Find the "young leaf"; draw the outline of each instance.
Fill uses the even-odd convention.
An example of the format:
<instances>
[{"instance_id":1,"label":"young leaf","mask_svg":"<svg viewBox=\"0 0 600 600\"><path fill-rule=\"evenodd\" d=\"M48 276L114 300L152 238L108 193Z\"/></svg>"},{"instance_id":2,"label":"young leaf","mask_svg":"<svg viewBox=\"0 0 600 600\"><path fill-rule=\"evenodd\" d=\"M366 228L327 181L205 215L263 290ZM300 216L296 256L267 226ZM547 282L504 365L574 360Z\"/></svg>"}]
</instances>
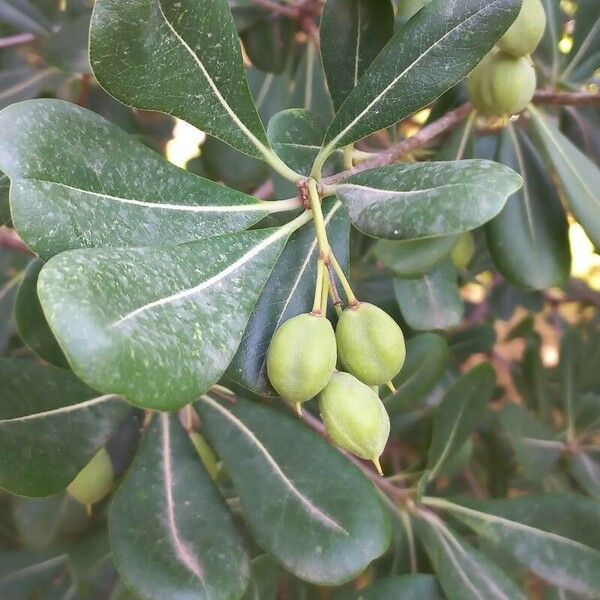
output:
<instances>
[{"instance_id":1,"label":"young leaf","mask_svg":"<svg viewBox=\"0 0 600 600\"><path fill-rule=\"evenodd\" d=\"M371 484L339 453L290 415L238 398L235 404L224 406L204 395L197 406L206 429L225 464L240 499L245 518L259 545L269 552L293 574L310 582L332 586L349 580L385 551L390 541L390 523Z\"/></svg>"},{"instance_id":2,"label":"young leaf","mask_svg":"<svg viewBox=\"0 0 600 600\"><path fill-rule=\"evenodd\" d=\"M580 451L572 457L569 463L569 472L583 490L593 496L600 497L600 462L592 455Z\"/></svg>"},{"instance_id":3,"label":"young leaf","mask_svg":"<svg viewBox=\"0 0 600 600\"><path fill-rule=\"evenodd\" d=\"M445 260L441 265L431 272L418 279L394 279L394 286L397 300L404 318L410 327L417 330L447 329L458 324L464 315L464 306L459 293L456 269L450 260Z\"/></svg>"},{"instance_id":4,"label":"young leaf","mask_svg":"<svg viewBox=\"0 0 600 600\"><path fill-rule=\"evenodd\" d=\"M476 66L513 22L521 6L521 0L457 0L449 4L446 0L434 0L398 30L364 75L338 111L325 137L321 159L327 157L334 149L348 144L399 121L427 105L459 82Z\"/></svg>"},{"instance_id":5,"label":"young leaf","mask_svg":"<svg viewBox=\"0 0 600 600\"><path fill-rule=\"evenodd\" d=\"M119 393L135 404L148 408L174 410L194 400L220 378L234 355L254 305L295 224L291 222L288 226L225 235L180 245L157 248L73 250L55 257L43 268L39 278L38 293L48 321L75 372L87 383L106 392Z\"/></svg>"},{"instance_id":6,"label":"young leaf","mask_svg":"<svg viewBox=\"0 0 600 600\"><path fill-rule=\"evenodd\" d=\"M510 123L500 136L498 160L519 172L523 179L523 187L509 198L501 213L485 226L489 250L499 271L513 284L530 289L543 289L563 285L570 273L571 259L567 219L559 197L543 163L530 141Z\"/></svg>"},{"instance_id":7,"label":"young leaf","mask_svg":"<svg viewBox=\"0 0 600 600\"><path fill-rule=\"evenodd\" d=\"M197 598L201 600L211 600L215 598L240 598L248 583L250 572L248 558L241 538L235 527L232 516L218 490L203 467L195 449L176 417L164 413L154 416L154 421L146 433L133 464L115 497L110 511L109 524L113 557L124 582L141 598L151 600L158 598Z\"/></svg>"},{"instance_id":8,"label":"young leaf","mask_svg":"<svg viewBox=\"0 0 600 600\"><path fill-rule=\"evenodd\" d=\"M16 229L32 249L44 259L68 249L87 247L119 247L157 245L182 242L243 229L255 223L271 211L268 202L261 203L250 197L182 170L169 163L165 159L95 113L60 100L43 99L19 103L0 112L0 167L11 179L12 214ZM56 146L61 148L61 160L56 160Z\"/></svg>"},{"instance_id":9,"label":"young leaf","mask_svg":"<svg viewBox=\"0 0 600 600\"><path fill-rule=\"evenodd\" d=\"M66 488L78 473L107 442L129 409L127 404L114 395L102 395L84 385L70 372L51 366L43 367L27 361L12 359L0 359L0 387L3 391L3 399L0 409L0 486L16 494L30 496L45 496L58 493Z\"/></svg>"},{"instance_id":10,"label":"young leaf","mask_svg":"<svg viewBox=\"0 0 600 600\"><path fill-rule=\"evenodd\" d=\"M411 575L403 575L379 579L369 586L358 591L346 592L334 595L333 600L444 600L436 579L432 575L420 574L413 574Z\"/></svg>"},{"instance_id":11,"label":"young leaf","mask_svg":"<svg viewBox=\"0 0 600 600\"><path fill-rule=\"evenodd\" d=\"M40 259L34 259L27 267L20 285L15 299L14 314L19 334L25 343L36 353L50 363L63 368L67 368L68 364L65 357L49 327L41 307L37 293L37 283L39 274L44 264Z\"/></svg>"},{"instance_id":12,"label":"young leaf","mask_svg":"<svg viewBox=\"0 0 600 600\"><path fill-rule=\"evenodd\" d=\"M193 0L132 0L126 3L119 0L98 0L94 6L90 35L90 59L95 78L116 98L135 108L161 111L184 120L244 152L259 159L269 152L266 135L248 88L237 34L227 0L205 0L201 4Z\"/></svg>"},{"instance_id":13,"label":"young leaf","mask_svg":"<svg viewBox=\"0 0 600 600\"><path fill-rule=\"evenodd\" d=\"M266 358L270 342L275 330L287 320L299 314L312 311L316 273L316 265L319 252L314 226L310 222L291 236L264 288L251 316L236 354L228 370L228 376L245 387L258 393L270 395L275 394L268 381L266 370ZM349 222L345 216L341 203L335 200L325 200L323 204L324 220L329 241L336 256L345 269L348 263Z\"/></svg>"},{"instance_id":14,"label":"young leaf","mask_svg":"<svg viewBox=\"0 0 600 600\"><path fill-rule=\"evenodd\" d=\"M540 577L561 588L584 594L593 595L600 595L600 552L575 540L494 514L485 513L485 502L480 503L481 510L476 510L438 498L424 498L426 505L447 511L476 531L480 535L509 552L520 562ZM536 510L535 499L531 504L531 510ZM565 504L565 512L570 508Z\"/></svg>"},{"instance_id":15,"label":"young leaf","mask_svg":"<svg viewBox=\"0 0 600 600\"><path fill-rule=\"evenodd\" d=\"M393 35L394 27L394 11L390 0L328 0L323 10L320 27L321 53L328 86L332 97L335 110L338 110L348 95L356 86L364 73Z\"/></svg>"},{"instance_id":16,"label":"young leaf","mask_svg":"<svg viewBox=\"0 0 600 600\"><path fill-rule=\"evenodd\" d=\"M522 184L521 176L504 165L484 160L466 160L462 161L425 162L393 165L364 171L348 178L336 186L335 193L345 203L351 221L361 231L367 235L380 238L397 240L435 237L463 233L484 224L496 215L503 207L507 197L516 192Z\"/></svg>"},{"instance_id":17,"label":"young leaf","mask_svg":"<svg viewBox=\"0 0 600 600\"><path fill-rule=\"evenodd\" d=\"M541 140L548 156L560 179L571 210L592 241L596 249L600 249L600 200L598 193L600 186L600 169L570 141L549 121L547 117L531 106L530 111L533 117L532 121Z\"/></svg>"},{"instance_id":18,"label":"young leaf","mask_svg":"<svg viewBox=\"0 0 600 600\"><path fill-rule=\"evenodd\" d=\"M448 600L525 600L525 596L510 578L488 558L455 533L438 517L429 511L421 510L417 518L412 521L418 538L425 548L441 586Z\"/></svg>"},{"instance_id":19,"label":"young leaf","mask_svg":"<svg viewBox=\"0 0 600 600\"><path fill-rule=\"evenodd\" d=\"M484 411L495 387L495 374L493 368L486 362L473 368L458 379L448 391L437 408L434 415L432 439L427 462L427 470L424 476L424 481L431 481L439 472L454 453L460 450L471 434Z\"/></svg>"}]
</instances>

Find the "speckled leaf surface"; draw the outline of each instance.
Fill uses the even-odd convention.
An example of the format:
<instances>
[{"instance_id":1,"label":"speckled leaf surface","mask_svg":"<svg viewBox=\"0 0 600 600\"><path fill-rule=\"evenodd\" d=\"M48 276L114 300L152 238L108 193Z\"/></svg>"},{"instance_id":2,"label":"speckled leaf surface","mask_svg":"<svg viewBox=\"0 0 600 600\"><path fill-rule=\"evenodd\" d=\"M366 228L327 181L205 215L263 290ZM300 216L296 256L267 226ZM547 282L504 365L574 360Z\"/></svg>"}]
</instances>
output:
<instances>
[{"instance_id":1,"label":"speckled leaf surface","mask_svg":"<svg viewBox=\"0 0 600 600\"><path fill-rule=\"evenodd\" d=\"M50 260L42 270L38 284L38 294L49 324L75 372L90 385L107 393L118 393L141 407L174 410L194 400L220 378L234 355L254 305L287 240L289 229L284 227L230 234L175 246L134 249L91 249L66 252Z\"/></svg>"},{"instance_id":2,"label":"speckled leaf surface","mask_svg":"<svg viewBox=\"0 0 600 600\"><path fill-rule=\"evenodd\" d=\"M483 224L498 214L504 205L506 198L518 190L522 184L521 176L503 165L488 160L464 160L393 165L365 171L347 179L336 187L336 194L346 205L350 219L359 230L370 236L387 239L415 239L463 233Z\"/></svg>"},{"instance_id":3,"label":"speckled leaf surface","mask_svg":"<svg viewBox=\"0 0 600 600\"><path fill-rule=\"evenodd\" d=\"M268 381L266 370L266 360L268 348L274 332L287 320L299 314L312 311L316 273L316 265L319 253L313 222L307 224L292 235L266 284L253 312L237 352L228 370L228 375L237 382L249 389L263 394L276 395ZM331 199L325 201L323 206L325 223L329 240L335 254L343 269L347 267L349 259L348 245L350 228L341 203Z\"/></svg>"},{"instance_id":4,"label":"speckled leaf surface","mask_svg":"<svg viewBox=\"0 0 600 600\"><path fill-rule=\"evenodd\" d=\"M240 598L249 580L250 572L249 562L243 543L224 500L206 472L195 449L176 416L163 413L155 416L143 439L137 455L111 506L109 521L112 551L117 568L128 587L143 600L170 600L176 598L193 598L199 600L225 600Z\"/></svg>"},{"instance_id":5,"label":"speckled leaf surface","mask_svg":"<svg viewBox=\"0 0 600 600\"><path fill-rule=\"evenodd\" d=\"M598 251L600 248L600 197L598 191L600 187L600 169L551 123L548 117L535 109L531 109L533 117L532 121L550 160L560 180L571 211L584 229Z\"/></svg>"},{"instance_id":6,"label":"speckled leaf surface","mask_svg":"<svg viewBox=\"0 0 600 600\"><path fill-rule=\"evenodd\" d=\"M499 140L498 160L519 172L523 178L523 187L509 198L501 213L486 225L486 234L490 252L499 271L515 285L530 289L544 289L563 285L569 275L571 263L567 218L559 197L545 166L535 148L520 130L510 124L502 133Z\"/></svg>"},{"instance_id":7,"label":"speckled leaf surface","mask_svg":"<svg viewBox=\"0 0 600 600\"><path fill-rule=\"evenodd\" d=\"M498 515L485 513L485 502L480 503L482 510L477 510L439 499L434 505L450 514L470 527L481 537L485 538L510 553L521 563L540 577L561 588L582 594L588 597L597 597L600 593L600 552L580 542L561 535ZM536 506L534 500L531 504L531 511L544 509ZM569 511L569 504L565 502L564 510Z\"/></svg>"},{"instance_id":8,"label":"speckled leaf surface","mask_svg":"<svg viewBox=\"0 0 600 600\"><path fill-rule=\"evenodd\" d=\"M65 489L77 474L106 443L129 410L128 404L113 395L103 395L89 388L68 371L51 366L40 366L27 361L14 359L0 359L0 388L3 392L0 407L0 486L16 494L31 496L45 496L57 493Z\"/></svg>"},{"instance_id":9,"label":"speckled leaf surface","mask_svg":"<svg viewBox=\"0 0 600 600\"><path fill-rule=\"evenodd\" d=\"M348 95L356 86L361 77L392 36L394 29L394 11L390 0L328 0L324 7L320 25L321 54L328 85L336 112Z\"/></svg>"},{"instance_id":10,"label":"speckled leaf surface","mask_svg":"<svg viewBox=\"0 0 600 600\"><path fill-rule=\"evenodd\" d=\"M413 574L380 578L370 585L357 591L346 591L334 595L333 600L443 600L443 596L434 576L426 574Z\"/></svg>"},{"instance_id":11,"label":"speckled leaf surface","mask_svg":"<svg viewBox=\"0 0 600 600\"><path fill-rule=\"evenodd\" d=\"M95 76L103 87L116 98L129 105L138 108L161 111L184 120L247 154L261 158L260 149L268 146L266 135L249 91L234 22L226 0L129 0L97 0L93 11L90 38L90 59Z\"/></svg>"},{"instance_id":12,"label":"speckled leaf surface","mask_svg":"<svg viewBox=\"0 0 600 600\"><path fill-rule=\"evenodd\" d=\"M11 208L15 227L29 246L44 259L68 249L87 247L123 247L176 243L243 229L259 220L269 212L266 204L228 188L179 169L120 129L90 111L60 100L29 100L0 111L0 167L11 179ZM60 147L60 160L55 160Z\"/></svg>"},{"instance_id":13,"label":"speckled leaf surface","mask_svg":"<svg viewBox=\"0 0 600 600\"><path fill-rule=\"evenodd\" d=\"M428 104L462 80L490 50L514 20L520 8L521 0L434 0L397 31L390 41L374 61L338 111L325 137L325 155L337 147L343 146L399 121Z\"/></svg>"},{"instance_id":14,"label":"speckled leaf surface","mask_svg":"<svg viewBox=\"0 0 600 600\"><path fill-rule=\"evenodd\" d=\"M258 544L270 553L292 573L305 580L325 585L336 585L349 580L385 551L390 541L390 525L374 488L352 464L322 439L291 415L239 398L235 404L222 405L205 395L196 405L209 435L226 466L240 499L244 516Z\"/></svg>"}]
</instances>

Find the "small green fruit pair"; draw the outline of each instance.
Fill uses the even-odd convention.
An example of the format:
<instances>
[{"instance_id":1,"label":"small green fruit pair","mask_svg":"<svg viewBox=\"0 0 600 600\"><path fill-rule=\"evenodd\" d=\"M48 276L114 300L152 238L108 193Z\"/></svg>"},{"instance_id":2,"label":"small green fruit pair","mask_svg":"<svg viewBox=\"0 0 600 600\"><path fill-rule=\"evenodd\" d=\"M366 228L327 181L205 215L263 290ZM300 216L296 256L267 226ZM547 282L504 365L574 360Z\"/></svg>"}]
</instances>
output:
<instances>
[{"instance_id":1,"label":"small green fruit pair","mask_svg":"<svg viewBox=\"0 0 600 600\"><path fill-rule=\"evenodd\" d=\"M112 491L114 477L113 466L111 459L105 448L101 448L88 464L83 468L68 487L67 491L69 495L82 504L90 507L101 500Z\"/></svg>"}]
</instances>

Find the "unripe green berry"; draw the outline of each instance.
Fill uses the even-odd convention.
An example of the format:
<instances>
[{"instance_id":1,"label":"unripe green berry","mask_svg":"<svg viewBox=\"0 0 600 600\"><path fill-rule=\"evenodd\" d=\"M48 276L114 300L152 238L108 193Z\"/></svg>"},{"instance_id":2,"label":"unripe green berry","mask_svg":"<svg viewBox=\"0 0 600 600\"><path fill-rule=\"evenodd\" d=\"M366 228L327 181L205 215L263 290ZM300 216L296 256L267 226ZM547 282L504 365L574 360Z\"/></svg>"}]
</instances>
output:
<instances>
[{"instance_id":1,"label":"unripe green berry","mask_svg":"<svg viewBox=\"0 0 600 600\"><path fill-rule=\"evenodd\" d=\"M276 332L272 339L267 356L267 372L272 386L282 397L298 406L317 395L327 384L335 368L337 358L336 341L334 332L330 322L324 317L311 314L302 314L288 320Z\"/></svg>"},{"instance_id":2,"label":"unripe green berry","mask_svg":"<svg viewBox=\"0 0 600 600\"><path fill-rule=\"evenodd\" d=\"M351 374L342 372L335 372L320 397L320 408L322 419L328 434L336 444L361 458L373 461L380 471L379 458L387 442L390 430L390 424L389 417L382 402L372 388L362 383Z\"/></svg>"},{"instance_id":3,"label":"unripe green berry","mask_svg":"<svg viewBox=\"0 0 600 600\"><path fill-rule=\"evenodd\" d=\"M201 435L196 432L190 433L190 438L195 447L198 454L204 466L210 477L214 480L217 478L218 472L217 459L212 449Z\"/></svg>"},{"instance_id":4,"label":"unripe green berry","mask_svg":"<svg viewBox=\"0 0 600 600\"><path fill-rule=\"evenodd\" d=\"M522 57L531 54L538 46L543 36L546 25L546 15L541 0L523 0L520 12L518 16L511 26L498 43L499 47L504 51L516 57Z\"/></svg>"},{"instance_id":5,"label":"unripe green berry","mask_svg":"<svg viewBox=\"0 0 600 600\"><path fill-rule=\"evenodd\" d=\"M105 448L101 448L92 459L79 473L68 487L67 492L75 499L86 506L90 506L98 502L111 492L114 478L113 467L111 459Z\"/></svg>"},{"instance_id":6,"label":"unripe green berry","mask_svg":"<svg viewBox=\"0 0 600 600\"><path fill-rule=\"evenodd\" d=\"M475 244L473 236L471 232L465 232L459 239L451 254L451 258L456 268L460 270L465 269L468 265L473 257L475 250Z\"/></svg>"},{"instance_id":7,"label":"unripe green berry","mask_svg":"<svg viewBox=\"0 0 600 600\"><path fill-rule=\"evenodd\" d=\"M361 381L370 386L381 385L391 381L400 371L404 363L406 353L403 333L399 326L389 315L379 308L369 303L361 303L344 311L338 321L336 335L340 360L344 367L348 371Z\"/></svg>"}]
</instances>

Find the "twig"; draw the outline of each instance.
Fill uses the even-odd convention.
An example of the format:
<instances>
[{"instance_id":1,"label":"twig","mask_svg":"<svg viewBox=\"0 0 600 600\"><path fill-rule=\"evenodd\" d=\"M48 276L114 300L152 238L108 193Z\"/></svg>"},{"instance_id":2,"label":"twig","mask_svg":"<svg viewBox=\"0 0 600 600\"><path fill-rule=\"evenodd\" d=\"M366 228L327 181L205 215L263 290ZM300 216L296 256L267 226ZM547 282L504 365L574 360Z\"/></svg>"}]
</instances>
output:
<instances>
[{"instance_id":1,"label":"twig","mask_svg":"<svg viewBox=\"0 0 600 600\"><path fill-rule=\"evenodd\" d=\"M13 47L21 44L28 43L34 40L35 36L30 33L21 33L23 34L18 34L1 38L0 39L0 49L3 48Z\"/></svg>"},{"instance_id":2,"label":"twig","mask_svg":"<svg viewBox=\"0 0 600 600\"><path fill-rule=\"evenodd\" d=\"M31 254L30 250L13 229L5 228L0 228L0 248L7 248L21 252Z\"/></svg>"},{"instance_id":3,"label":"twig","mask_svg":"<svg viewBox=\"0 0 600 600\"><path fill-rule=\"evenodd\" d=\"M268 200L273 196L274 192L274 185L272 180L270 178L264 182L257 188L253 191L252 195L260 200Z\"/></svg>"},{"instance_id":4,"label":"twig","mask_svg":"<svg viewBox=\"0 0 600 600\"><path fill-rule=\"evenodd\" d=\"M600 105L600 93L572 92L557 92L546 90L537 90L533 100L533 104L544 105L579 106L585 106Z\"/></svg>"}]
</instances>

